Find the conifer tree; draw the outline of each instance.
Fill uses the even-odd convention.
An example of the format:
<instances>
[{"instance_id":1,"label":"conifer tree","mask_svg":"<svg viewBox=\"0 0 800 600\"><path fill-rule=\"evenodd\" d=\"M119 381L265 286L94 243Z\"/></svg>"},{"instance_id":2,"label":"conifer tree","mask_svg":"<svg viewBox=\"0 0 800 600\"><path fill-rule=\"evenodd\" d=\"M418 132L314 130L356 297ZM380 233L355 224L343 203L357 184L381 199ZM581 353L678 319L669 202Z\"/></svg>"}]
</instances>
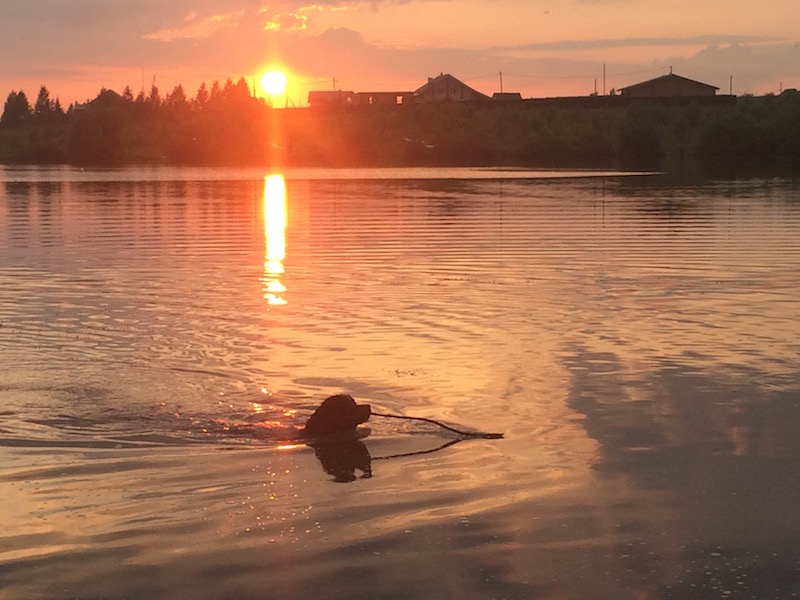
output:
<instances>
[{"instance_id":1,"label":"conifer tree","mask_svg":"<svg viewBox=\"0 0 800 600\"><path fill-rule=\"evenodd\" d=\"M23 124L29 120L31 116L31 108L26 95L23 91L16 92L12 90L9 94L5 103L3 113L0 119L0 124L7 126L13 126Z\"/></svg>"},{"instance_id":2,"label":"conifer tree","mask_svg":"<svg viewBox=\"0 0 800 600\"><path fill-rule=\"evenodd\" d=\"M49 118L54 112L54 103L51 101L49 93L46 86L42 85L37 96L34 106L33 111L34 116L39 120L44 120Z\"/></svg>"}]
</instances>

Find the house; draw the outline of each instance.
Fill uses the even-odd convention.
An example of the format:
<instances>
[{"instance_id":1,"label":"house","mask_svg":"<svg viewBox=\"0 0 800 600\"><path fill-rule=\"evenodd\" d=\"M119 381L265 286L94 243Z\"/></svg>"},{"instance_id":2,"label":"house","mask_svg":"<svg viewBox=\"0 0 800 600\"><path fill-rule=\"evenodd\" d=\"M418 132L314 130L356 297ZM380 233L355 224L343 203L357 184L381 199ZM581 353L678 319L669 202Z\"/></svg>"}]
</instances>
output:
<instances>
[{"instance_id":1,"label":"house","mask_svg":"<svg viewBox=\"0 0 800 600\"><path fill-rule=\"evenodd\" d=\"M390 106L403 105L413 101L413 92L357 92L355 99L355 103L361 106Z\"/></svg>"},{"instance_id":2,"label":"house","mask_svg":"<svg viewBox=\"0 0 800 600\"><path fill-rule=\"evenodd\" d=\"M522 95L518 92L495 92L492 96L492 101L507 102L518 102L522 101Z\"/></svg>"},{"instance_id":3,"label":"house","mask_svg":"<svg viewBox=\"0 0 800 600\"><path fill-rule=\"evenodd\" d=\"M308 102L311 107L320 108L349 106L355 103L356 93L352 91L344 91L338 90L336 91L310 91L308 97Z\"/></svg>"},{"instance_id":4,"label":"house","mask_svg":"<svg viewBox=\"0 0 800 600\"><path fill-rule=\"evenodd\" d=\"M375 92L329 91L309 91L308 102L311 107L322 108L327 108L351 106L392 106L449 101L461 102L474 101L489 101L489 97L473 89L449 74L441 74L434 78L428 78L428 82L414 92L401 91ZM520 94L505 94L503 100L521 99Z\"/></svg>"},{"instance_id":5,"label":"house","mask_svg":"<svg viewBox=\"0 0 800 600\"><path fill-rule=\"evenodd\" d=\"M394 106L406 104L413 101L413 92L364 92L342 91L310 91L308 97L309 105L316 108L323 108L353 106Z\"/></svg>"},{"instance_id":6,"label":"house","mask_svg":"<svg viewBox=\"0 0 800 600\"><path fill-rule=\"evenodd\" d=\"M624 87L619 90L624 98L657 98L680 97L704 97L715 96L719 88L711 85L686 78L671 73L654 79Z\"/></svg>"},{"instance_id":7,"label":"house","mask_svg":"<svg viewBox=\"0 0 800 600\"><path fill-rule=\"evenodd\" d=\"M473 89L449 74L441 74L434 78L428 78L428 82L413 93L414 101L418 103L425 103L449 101L461 102L472 101L486 101L491 98Z\"/></svg>"}]
</instances>

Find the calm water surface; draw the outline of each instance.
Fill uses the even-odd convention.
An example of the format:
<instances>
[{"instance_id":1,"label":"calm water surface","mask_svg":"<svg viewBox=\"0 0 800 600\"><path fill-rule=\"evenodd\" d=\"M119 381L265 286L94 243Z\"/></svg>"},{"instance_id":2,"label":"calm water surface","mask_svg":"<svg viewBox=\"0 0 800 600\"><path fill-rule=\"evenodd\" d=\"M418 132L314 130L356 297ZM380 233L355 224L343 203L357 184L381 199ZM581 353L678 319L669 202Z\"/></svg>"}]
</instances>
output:
<instances>
[{"instance_id":1,"label":"calm water surface","mask_svg":"<svg viewBox=\"0 0 800 600\"><path fill-rule=\"evenodd\" d=\"M491 598L528 599L793 598L800 590L800 183L777 179L671 187L656 177L465 170L286 171L282 178L245 170L141 169L98 171L4 168L0 170L0 585L2 598ZM371 419L366 437L346 447L311 448L292 439L320 399L343 390L377 410L437 419L465 429L505 432L503 440L462 439L434 426Z\"/></svg>"}]
</instances>

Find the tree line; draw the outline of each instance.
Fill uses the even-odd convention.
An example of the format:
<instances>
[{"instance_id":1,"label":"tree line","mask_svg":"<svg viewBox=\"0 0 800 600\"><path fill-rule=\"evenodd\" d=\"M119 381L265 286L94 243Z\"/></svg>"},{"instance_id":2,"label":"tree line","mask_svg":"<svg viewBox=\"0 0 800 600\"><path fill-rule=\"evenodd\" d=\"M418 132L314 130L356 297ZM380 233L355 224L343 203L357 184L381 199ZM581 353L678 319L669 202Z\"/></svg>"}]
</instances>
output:
<instances>
[{"instance_id":1,"label":"tree line","mask_svg":"<svg viewBox=\"0 0 800 600\"><path fill-rule=\"evenodd\" d=\"M156 163L179 164L247 165L273 163L307 166L462 166L497 165L556 168L622 168L717 172L732 175L800 174L800 94L793 90L760 97L746 96L724 104L686 102L667 104L643 100L622 105L544 106L531 102L410 104L399 106L349 106L321 108L277 109L254 97L245 79L202 85L191 98L180 84L163 97L155 85L134 97L129 86L120 94L103 88L94 100L65 108L42 86L32 106L23 91L12 91L7 97L0 122L0 162L57 163L104 165Z\"/></svg>"},{"instance_id":2,"label":"tree line","mask_svg":"<svg viewBox=\"0 0 800 600\"><path fill-rule=\"evenodd\" d=\"M263 100L254 98L244 78L235 83L229 78L224 84L214 81L210 87L202 83L194 97L189 97L180 83L163 97L155 84L146 95L143 90L135 96L128 85L121 94L103 88L90 102L72 104L65 110L58 99L52 100L46 86L41 87L35 103L31 105L24 91L12 91L7 97L0 120L0 163L65 163L102 166L139 163L236 164L256 162L263 146L258 125L269 108Z\"/></svg>"}]
</instances>

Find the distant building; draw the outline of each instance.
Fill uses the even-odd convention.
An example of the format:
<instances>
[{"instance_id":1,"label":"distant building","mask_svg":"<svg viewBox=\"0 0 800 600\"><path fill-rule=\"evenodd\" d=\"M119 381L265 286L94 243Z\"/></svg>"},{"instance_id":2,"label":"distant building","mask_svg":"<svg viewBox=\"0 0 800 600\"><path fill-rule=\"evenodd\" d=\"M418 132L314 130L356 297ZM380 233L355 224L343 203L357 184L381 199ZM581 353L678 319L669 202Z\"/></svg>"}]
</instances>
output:
<instances>
[{"instance_id":1,"label":"distant building","mask_svg":"<svg viewBox=\"0 0 800 600\"><path fill-rule=\"evenodd\" d=\"M413 92L363 92L341 91L309 91L308 104L313 107L373 106L394 106L406 104L413 101Z\"/></svg>"},{"instance_id":2,"label":"distant building","mask_svg":"<svg viewBox=\"0 0 800 600\"><path fill-rule=\"evenodd\" d=\"M634 98L657 98L680 97L702 97L715 96L719 88L711 85L676 75L671 72L669 74L654 79L624 87L619 90L623 97Z\"/></svg>"},{"instance_id":3,"label":"distant building","mask_svg":"<svg viewBox=\"0 0 800 600\"><path fill-rule=\"evenodd\" d=\"M361 106L385 106L402 105L407 104L413 101L413 92L358 92L355 96L355 103Z\"/></svg>"},{"instance_id":4,"label":"distant building","mask_svg":"<svg viewBox=\"0 0 800 600\"><path fill-rule=\"evenodd\" d=\"M515 102L522 101L522 95L518 92L495 92L492 96L492 101L509 102Z\"/></svg>"},{"instance_id":5,"label":"distant building","mask_svg":"<svg viewBox=\"0 0 800 600\"><path fill-rule=\"evenodd\" d=\"M441 74L434 78L428 78L428 82L414 92L404 91L361 92L345 91L310 91L308 97L308 103L311 107L320 108L330 108L352 106L395 106L419 103L488 101L492 99L503 101L522 101L520 93L497 93L491 98L471 88L450 74Z\"/></svg>"},{"instance_id":6,"label":"distant building","mask_svg":"<svg viewBox=\"0 0 800 600\"><path fill-rule=\"evenodd\" d=\"M336 91L310 91L308 97L308 102L311 107L337 107L348 106L354 104L356 95L354 91L344 91L338 90Z\"/></svg>"},{"instance_id":7,"label":"distant building","mask_svg":"<svg viewBox=\"0 0 800 600\"><path fill-rule=\"evenodd\" d=\"M434 78L428 78L428 82L413 93L414 101L418 103L426 103L450 101L458 102L479 101L489 100L489 97L473 89L449 74L441 74Z\"/></svg>"},{"instance_id":8,"label":"distant building","mask_svg":"<svg viewBox=\"0 0 800 600\"><path fill-rule=\"evenodd\" d=\"M125 104L124 98L115 91L103 88L96 98L82 105L82 108L78 108L78 104L76 102L76 110L81 110L90 107L97 108L102 107L107 108L116 107Z\"/></svg>"}]
</instances>

